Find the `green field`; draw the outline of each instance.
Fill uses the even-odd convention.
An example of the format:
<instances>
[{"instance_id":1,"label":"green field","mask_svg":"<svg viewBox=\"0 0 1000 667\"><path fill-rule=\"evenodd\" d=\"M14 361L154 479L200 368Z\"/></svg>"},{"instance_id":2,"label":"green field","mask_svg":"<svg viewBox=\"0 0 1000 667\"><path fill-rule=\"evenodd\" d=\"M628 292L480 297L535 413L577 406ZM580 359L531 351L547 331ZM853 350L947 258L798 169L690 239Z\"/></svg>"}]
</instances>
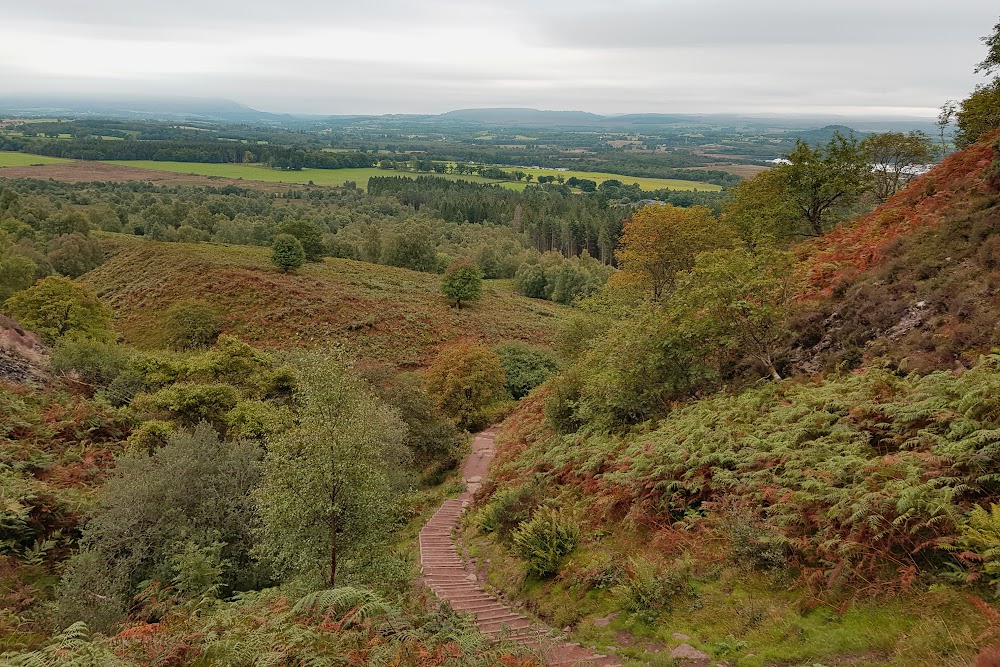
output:
<instances>
[{"instance_id":1,"label":"green field","mask_svg":"<svg viewBox=\"0 0 1000 667\"><path fill-rule=\"evenodd\" d=\"M571 177L593 180L599 184L606 180L616 179L627 185L638 183L641 189L648 191L667 188L677 190L720 191L722 186L702 182L674 179L626 176L609 173L580 171L571 170L567 171L560 171L552 169L535 169L516 167L502 167L506 171L519 171L536 176L562 176L567 179Z\"/></svg>"},{"instance_id":2,"label":"green field","mask_svg":"<svg viewBox=\"0 0 1000 667\"><path fill-rule=\"evenodd\" d=\"M0 168L5 167L17 167L30 166L44 164L53 164L70 162L71 160L60 158L55 158L23 153L0 151Z\"/></svg>"},{"instance_id":3,"label":"green field","mask_svg":"<svg viewBox=\"0 0 1000 667\"><path fill-rule=\"evenodd\" d=\"M391 171L374 168L324 169L303 169L299 171L283 171L255 165L195 163L160 161L111 161L107 163L125 166L178 173L277 183L308 184L311 180L315 185L326 186L341 186L347 181L355 181L360 188L366 188L368 179L374 176L386 176L401 175L416 176L421 174ZM447 174L439 176L453 180L465 180L484 183L499 183L499 181L473 176L463 176ZM522 190L525 184L505 183L510 186L517 186Z\"/></svg>"},{"instance_id":4,"label":"green field","mask_svg":"<svg viewBox=\"0 0 1000 667\"><path fill-rule=\"evenodd\" d=\"M421 174L371 168L336 169L303 169L299 171L283 171L256 165L198 163L159 161L108 161L112 164L169 172L279 183L307 184L311 181L318 186L341 186L347 181L354 181L359 187L365 188L370 177L401 175L413 177L421 175L430 175L455 180L463 180L482 183L497 183L514 190L523 190L527 183L494 180L472 175L442 174ZM521 171L538 175L561 175L567 178L574 176L593 180L599 183L609 179L618 179L627 184L638 182L645 191L667 188L681 190L720 191L719 186L701 182L667 179L630 177L606 173L577 171L559 171L543 169L521 169Z\"/></svg>"}]
</instances>

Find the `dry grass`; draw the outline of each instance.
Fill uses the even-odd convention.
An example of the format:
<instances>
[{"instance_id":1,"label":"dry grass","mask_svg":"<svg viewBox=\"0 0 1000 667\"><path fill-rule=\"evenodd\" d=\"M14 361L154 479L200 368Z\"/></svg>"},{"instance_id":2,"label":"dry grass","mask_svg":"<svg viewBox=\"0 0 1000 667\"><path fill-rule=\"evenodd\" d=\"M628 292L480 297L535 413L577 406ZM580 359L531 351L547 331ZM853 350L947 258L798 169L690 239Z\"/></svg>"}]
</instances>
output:
<instances>
[{"instance_id":1,"label":"dry grass","mask_svg":"<svg viewBox=\"0 0 1000 667\"><path fill-rule=\"evenodd\" d=\"M490 345L514 339L540 345L551 345L557 323L569 309L546 301L523 298L499 283L486 283L481 301L460 310L453 309L439 293L440 276L343 259L327 259L322 263L308 264L296 273L283 274L269 263L269 249L239 246L158 243L127 236L107 236L104 241L111 259L83 278L116 313L116 327L128 343L144 347L161 346L163 312L176 300L197 297L212 303L221 311L225 330L255 344L272 347L343 348L350 356L380 360L404 367L425 366L442 344L464 338L480 340Z\"/></svg>"}]
</instances>

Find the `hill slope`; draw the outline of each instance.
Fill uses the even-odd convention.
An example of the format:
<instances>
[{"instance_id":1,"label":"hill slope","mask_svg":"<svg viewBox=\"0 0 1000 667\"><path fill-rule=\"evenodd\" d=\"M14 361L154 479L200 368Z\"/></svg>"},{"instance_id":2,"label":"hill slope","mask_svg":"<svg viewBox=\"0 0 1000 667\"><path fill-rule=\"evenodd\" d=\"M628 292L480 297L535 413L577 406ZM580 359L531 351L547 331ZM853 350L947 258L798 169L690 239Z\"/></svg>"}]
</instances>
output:
<instances>
[{"instance_id":1,"label":"hill slope","mask_svg":"<svg viewBox=\"0 0 1000 667\"><path fill-rule=\"evenodd\" d=\"M995 134L955 154L872 213L800 249L808 312L793 327L798 333L792 363L808 373L840 364L850 367L876 359L887 360L907 371L967 367L1000 342L1000 170L1000 145Z\"/></svg>"},{"instance_id":2,"label":"hill slope","mask_svg":"<svg viewBox=\"0 0 1000 667\"><path fill-rule=\"evenodd\" d=\"M481 301L460 311L451 308L439 293L440 276L336 258L307 265L295 274L282 274L269 263L269 249L208 244L155 243L132 237L114 236L104 240L110 257L106 263L83 278L116 313L116 327L128 343L150 347L160 342L163 312L176 300L199 297L217 306L223 315L224 330L250 342L277 348L296 346L320 348L343 346L351 355L378 359L402 366L425 365L441 344L468 336L492 344L508 340L519 340L535 344L551 344L557 322L566 309L550 302L521 297L497 283L486 283Z\"/></svg>"}]
</instances>

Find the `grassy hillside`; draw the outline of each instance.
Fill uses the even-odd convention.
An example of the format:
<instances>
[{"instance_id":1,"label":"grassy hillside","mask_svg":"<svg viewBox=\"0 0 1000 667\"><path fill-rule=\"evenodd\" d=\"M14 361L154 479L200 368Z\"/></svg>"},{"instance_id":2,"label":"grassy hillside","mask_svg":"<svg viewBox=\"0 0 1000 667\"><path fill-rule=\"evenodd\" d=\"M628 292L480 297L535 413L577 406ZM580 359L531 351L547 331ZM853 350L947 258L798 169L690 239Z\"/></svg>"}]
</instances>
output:
<instances>
[{"instance_id":1,"label":"grassy hillside","mask_svg":"<svg viewBox=\"0 0 1000 667\"><path fill-rule=\"evenodd\" d=\"M797 333L792 365L809 372L837 366L851 368L870 361L885 360L906 371L929 371L941 368L968 367L1000 343L1000 167L1000 145L995 134L950 157L875 212L800 249L804 257L802 273L809 282L804 295L812 297L793 328Z\"/></svg>"},{"instance_id":2,"label":"grassy hillside","mask_svg":"<svg viewBox=\"0 0 1000 667\"><path fill-rule=\"evenodd\" d=\"M342 347L351 355L382 360L402 366L423 366L443 343L469 337L491 344L516 339L535 344L551 344L557 323L567 309L550 302L520 297L502 283L486 283L481 301L459 311L451 307L439 293L440 276L342 259L327 259L322 263L308 264L294 274L282 274L270 262L270 249L204 244L155 243L132 237L105 237L109 261L83 278L116 313L116 327L128 343L152 348L161 342L163 312L176 300L199 297L217 306L223 314L224 330L254 344L278 348L297 346L316 348Z\"/></svg>"}]
</instances>

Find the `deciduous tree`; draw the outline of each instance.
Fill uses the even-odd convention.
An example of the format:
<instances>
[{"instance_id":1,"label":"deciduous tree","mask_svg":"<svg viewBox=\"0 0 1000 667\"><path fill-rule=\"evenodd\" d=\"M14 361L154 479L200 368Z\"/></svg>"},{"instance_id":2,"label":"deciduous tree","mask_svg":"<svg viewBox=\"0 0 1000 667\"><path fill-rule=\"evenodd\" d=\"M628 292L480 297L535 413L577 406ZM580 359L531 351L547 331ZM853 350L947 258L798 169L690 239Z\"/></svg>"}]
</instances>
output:
<instances>
[{"instance_id":1,"label":"deciduous tree","mask_svg":"<svg viewBox=\"0 0 1000 667\"><path fill-rule=\"evenodd\" d=\"M795 150L787 156L791 163L776 168L783 180L785 186L805 225L804 234L808 236L821 236L832 223L834 210L851 205L871 184L871 168L858 140L835 134L823 148L814 148L799 140Z\"/></svg>"},{"instance_id":2,"label":"deciduous tree","mask_svg":"<svg viewBox=\"0 0 1000 667\"><path fill-rule=\"evenodd\" d=\"M918 168L933 161L933 151L930 137L918 130L907 133L897 132L874 133L868 136L860 144L872 165L873 177L873 192L880 202L884 202L896 192L912 178Z\"/></svg>"},{"instance_id":3,"label":"deciduous tree","mask_svg":"<svg viewBox=\"0 0 1000 667\"><path fill-rule=\"evenodd\" d=\"M441 283L441 291L449 300L454 301L457 308L461 310L463 301L474 301L480 298L482 290L482 272L475 263L467 260L461 260L451 264L446 270Z\"/></svg>"},{"instance_id":4,"label":"deciduous tree","mask_svg":"<svg viewBox=\"0 0 1000 667\"><path fill-rule=\"evenodd\" d=\"M693 266L695 258L699 253L729 244L731 239L726 230L706 207L681 208L670 205L644 207L636 212L625 226L618 248L615 252L621 271L612 277L613 281L642 285L657 302L672 288L677 273Z\"/></svg>"},{"instance_id":5,"label":"deciduous tree","mask_svg":"<svg viewBox=\"0 0 1000 667\"><path fill-rule=\"evenodd\" d=\"M372 395L364 384L326 360L303 362L300 400L302 407L299 426L283 432L269 442L264 465L264 479L256 494L263 524L261 553L284 579L300 578L317 587L334 587L338 574L346 565L370 559L383 544L397 517L399 493L392 485L391 467L400 467L404 454L405 425L396 412Z\"/></svg>"},{"instance_id":6,"label":"deciduous tree","mask_svg":"<svg viewBox=\"0 0 1000 667\"><path fill-rule=\"evenodd\" d=\"M103 341L114 341L115 335L112 329L111 311L83 286L64 277L50 276L40 281L32 287L14 294L2 305L2 312L16 318L25 328L38 332L49 345L62 337L85 338Z\"/></svg>"},{"instance_id":7,"label":"deciduous tree","mask_svg":"<svg viewBox=\"0 0 1000 667\"><path fill-rule=\"evenodd\" d=\"M475 423L478 412L504 397L505 374L498 355L481 343L461 342L443 348L426 372L425 381L427 390L443 413L454 419L463 428Z\"/></svg>"}]
</instances>

